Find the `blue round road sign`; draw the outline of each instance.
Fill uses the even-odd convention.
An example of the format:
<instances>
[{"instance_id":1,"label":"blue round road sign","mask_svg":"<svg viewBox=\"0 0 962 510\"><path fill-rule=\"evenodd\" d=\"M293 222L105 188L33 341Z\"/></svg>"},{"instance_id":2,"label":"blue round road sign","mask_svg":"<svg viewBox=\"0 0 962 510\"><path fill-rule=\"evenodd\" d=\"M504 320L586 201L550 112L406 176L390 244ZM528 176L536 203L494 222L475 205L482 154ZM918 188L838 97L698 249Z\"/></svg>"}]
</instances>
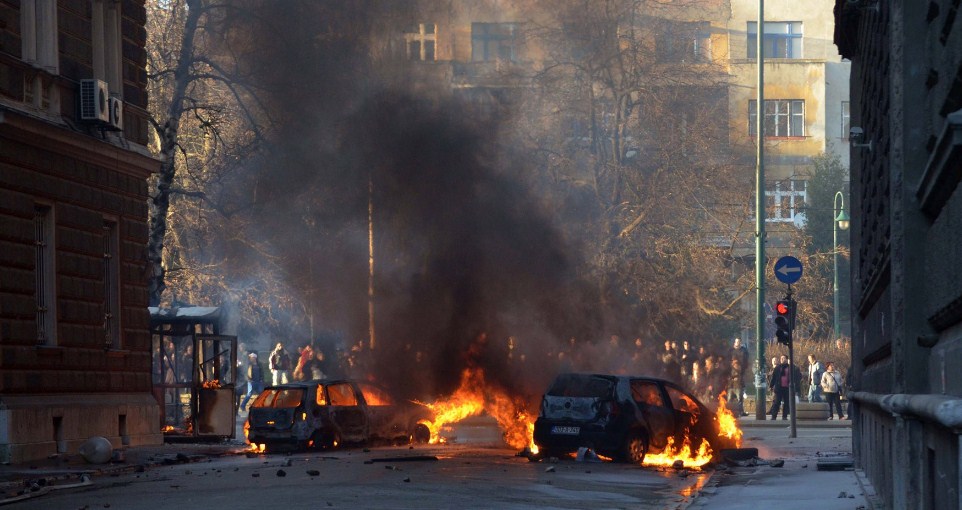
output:
<instances>
[{"instance_id":1,"label":"blue round road sign","mask_svg":"<svg viewBox=\"0 0 962 510\"><path fill-rule=\"evenodd\" d=\"M802 275L803 269L802 264L797 258L790 256L783 256L776 261L774 268L775 277L780 281L787 284L792 284L798 281Z\"/></svg>"}]
</instances>

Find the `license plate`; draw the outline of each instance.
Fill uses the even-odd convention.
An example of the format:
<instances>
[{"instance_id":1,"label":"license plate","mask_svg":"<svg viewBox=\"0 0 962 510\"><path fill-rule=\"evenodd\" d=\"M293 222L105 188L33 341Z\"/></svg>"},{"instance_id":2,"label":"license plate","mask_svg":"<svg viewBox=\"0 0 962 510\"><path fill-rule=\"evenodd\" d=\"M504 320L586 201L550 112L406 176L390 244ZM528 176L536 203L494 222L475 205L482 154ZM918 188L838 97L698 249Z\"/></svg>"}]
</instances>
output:
<instances>
[{"instance_id":1,"label":"license plate","mask_svg":"<svg viewBox=\"0 0 962 510\"><path fill-rule=\"evenodd\" d=\"M578 435L580 432L580 427L574 426L554 426L551 430L552 434L567 435Z\"/></svg>"}]
</instances>

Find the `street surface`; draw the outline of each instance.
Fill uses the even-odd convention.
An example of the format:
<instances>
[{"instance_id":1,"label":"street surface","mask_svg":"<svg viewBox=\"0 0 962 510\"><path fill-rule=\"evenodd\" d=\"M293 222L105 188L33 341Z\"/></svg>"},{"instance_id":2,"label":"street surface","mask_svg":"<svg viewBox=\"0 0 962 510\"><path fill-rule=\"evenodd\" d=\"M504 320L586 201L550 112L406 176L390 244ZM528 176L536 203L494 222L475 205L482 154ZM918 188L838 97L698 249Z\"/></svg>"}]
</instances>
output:
<instances>
[{"instance_id":1,"label":"street surface","mask_svg":"<svg viewBox=\"0 0 962 510\"><path fill-rule=\"evenodd\" d=\"M143 472L94 477L90 486L57 491L14 505L17 509L132 509L359 508L412 509L440 508L557 509L592 509L615 508L652 509L678 508L687 505L708 479L708 475L695 472L656 469L608 462L580 462L572 458L534 463L497 444L498 431L489 424L479 423L453 430L458 442L446 445L357 448L307 453L252 455L240 454L214 458L207 462L154 467ZM403 460L411 456L436 456L438 460Z\"/></svg>"}]
</instances>

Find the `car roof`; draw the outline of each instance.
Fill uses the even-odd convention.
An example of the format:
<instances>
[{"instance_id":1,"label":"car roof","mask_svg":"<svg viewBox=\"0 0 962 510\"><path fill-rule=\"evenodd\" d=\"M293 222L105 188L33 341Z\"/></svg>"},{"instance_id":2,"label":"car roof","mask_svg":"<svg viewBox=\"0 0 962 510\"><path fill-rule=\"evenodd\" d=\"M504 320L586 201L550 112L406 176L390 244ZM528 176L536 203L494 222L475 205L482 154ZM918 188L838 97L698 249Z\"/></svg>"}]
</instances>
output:
<instances>
[{"instance_id":1,"label":"car roof","mask_svg":"<svg viewBox=\"0 0 962 510\"><path fill-rule=\"evenodd\" d=\"M315 387L319 385L327 385L341 383L353 383L357 384L361 383L365 383L365 381L359 381L351 379L318 379L320 380L302 381L298 381L284 384L267 386L265 389L305 389Z\"/></svg>"},{"instance_id":2,"label":"car roof","mask_svg":"<svg viewBox=\"0 0 962 510\"><path fill-rule=\"evenodd\" d=\"M625 380L637 379L641 379L675 385L675 384L670 381L656 377L643 375L621 375L585 372L566 372L558 375L559 378L563 376L601 377L601 378Z\"/></svg>"}]
</instances>

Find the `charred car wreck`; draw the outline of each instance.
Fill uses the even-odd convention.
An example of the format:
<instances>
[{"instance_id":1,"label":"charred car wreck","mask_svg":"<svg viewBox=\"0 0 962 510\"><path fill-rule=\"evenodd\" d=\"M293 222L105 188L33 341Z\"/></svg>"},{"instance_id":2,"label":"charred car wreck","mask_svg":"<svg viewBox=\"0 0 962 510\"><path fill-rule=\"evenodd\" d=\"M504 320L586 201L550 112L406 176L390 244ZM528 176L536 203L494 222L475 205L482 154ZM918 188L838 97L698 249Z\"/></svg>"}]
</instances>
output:
<instances>
[{"instance_id":1,"label":"charred car wreck","mask_svg":"<svg viewBox=\"0 0 962 510\"><path fill-rule=\"evenodd\" d=\"M708 441L714 452L735 446L730 440L719 435L719 424L713 412L691 395L672 383L660 379L644 377L565 373L558 376L543 397L540 413L535 423L534 440L544 456L560 456L587 447L620 461L641 463L648 452L661 452L672 443L676 445L685 443L686 439L696 446L704 439Z\"/></svg>"},{"instance_id":2,"label":"charred car wreck","mask_svg":"<svg viewBox=\"0 0 962 510\"><path fill-rule=\"evenodd\" d=\"M434 419L432 413L424 406L405 401L397 402L383 389L371 383L351 380L319 380L267 387L250 407L247 426L248 440L254 444L263 444L269 449L281 446L291 448L328 448L347 443L361 444L374 441L399 442L427 442L430 438L429 429L418 421Z\"/></svg>"}]
</instances>

